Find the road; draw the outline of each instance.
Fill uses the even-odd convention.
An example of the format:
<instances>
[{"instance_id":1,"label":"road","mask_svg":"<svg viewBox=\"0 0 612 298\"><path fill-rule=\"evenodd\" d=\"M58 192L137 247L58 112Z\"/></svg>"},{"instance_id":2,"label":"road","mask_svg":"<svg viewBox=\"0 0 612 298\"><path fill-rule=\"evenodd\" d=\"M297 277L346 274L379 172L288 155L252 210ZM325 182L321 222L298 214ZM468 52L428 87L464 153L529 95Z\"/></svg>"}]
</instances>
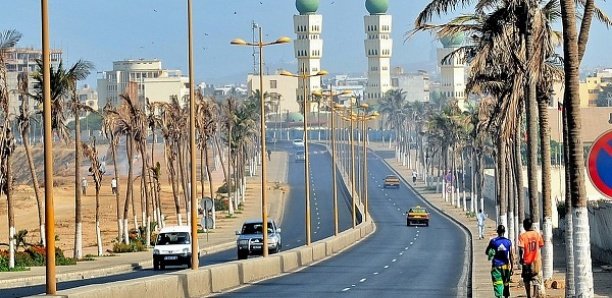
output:
<instances>
[{"instance_id":1,"label":"road","mask_svg":"<svg viewBox=\"0 0 612 298\"><path fill-rule=\"evenodd\" d=\"M304 163L294 161L295 150L288 144L284 145L278 145L278 150L288 150L290 154L288 173L289 173L288 182L291 188L285 208L284 217L280 222L283 238L283 251L303 245L305 241L304 223L305 219L304 180ZM322 146L311 146L310 152L315 156L313 165L317 168L312 174L311 180L312 184L312 241L316 241L333 235L333 222L332 201L322 199L331 197L331 162L329 154L321 154L326 149ZM140 278L169 273L184 269L184 267L169 267L169 269L161 271L155 271L149 268L127 273L75 281L59 282L57 286L58 291L89 285L107 283ZM7 289L0 289L0 297L4 298L19 297L41 294L45 294L45 285L36 285ZM212 265L236 260L236 253L235 248L202 257L200 261L200 266ZM349 228L350 224L350 210L347 204L348 198L345 191L340 193L339 197L344 203L340 204L341 220L341 230Z\"/></svg>"},{"instance_id":2,"label":"road","mask_svg":"<svg viewBox=\"0 0 612 298\"><path fill-rule=\"evenodd\" d=\"M465 253L466 239L464 231L444 216L432 210L430 227L406 227L404 211L414 205L427 205L404 185L397 189L383 189L381 183L384 176L390 173L390 169L379 159L371 154L368 159L369 175L369 202L371 214L376 223L377 229L375 233L360 244L337 256L295 273L254 284L226 294L227 297L332 297L336 296L367 297L381 296L388 297L451 297L464 296L464 288L456 287L468 272L464 262L467 257ZM316 156L312 161L314 166L319 164Z\"/></svg>"}]
</instances>

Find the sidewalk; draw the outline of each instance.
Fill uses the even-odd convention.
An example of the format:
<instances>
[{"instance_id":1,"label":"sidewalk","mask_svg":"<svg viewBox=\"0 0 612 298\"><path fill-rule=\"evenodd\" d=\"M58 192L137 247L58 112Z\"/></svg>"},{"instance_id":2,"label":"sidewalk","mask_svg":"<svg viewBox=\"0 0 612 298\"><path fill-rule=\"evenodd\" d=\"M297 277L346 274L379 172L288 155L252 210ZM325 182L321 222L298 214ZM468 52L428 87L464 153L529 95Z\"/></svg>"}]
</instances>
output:
<instances>
[{"instance_id":1,"label":"sidewalk","mask_svg":"<svg viewBox=\"0 0 612 298\"><path fill-rule=\"evenodd\" d=\"M485 239L479 240L477 236L478 234L477 225L475 217L468 217L466 213L461 209L453 207L450 202L445 202L441 194L437 193L433 190L427 189L424 182L418 180L416 184L412 184L412 169L402 165L394 158L383 159L412 186L415 191L421 195L424 199L468 229L471 235L472 251L473 258L472 263L472 297L492 297L492 286L490 272L491 265L484 253L489 239L495 237L496 224L494 220L487 220L485 224ZM612 272L606 272L594 266L594 279L595 297L612 297ZM555 243L554 251L555 257L553 280L564 281L565 277L565 255L564 246L559 243ZM522 284L520 276L520 268L516 268L511 283L511 297L526 297L524 288ZM564 297L564 289L556 289L546 288L546 297ZM390 151L387 146L379 143L371 143L370 148L376 152Z\"/></svg>"},{"instance_id":2,"label":"sidewalk","mask_svg":"<svg viewBox=\"0 0 612 298\"><path fill-rule=\"evenodd\" d=\"M261 188L259 172L257 176L248 177L243 211L235 213L234 217L228 218L226 211L218 211L216 229L209 233L198 234L201 257L206 261L206 255L235 247L235 231L239 230L245 219L261 218L260 192ZM136 270L152 268L152 250L144 252L123 253L110 256L96 257L95 261L82 261L73 266L56 266L57 273L56 277L59 282L92 278L124 273ZM272 153L272 158L268 165L268 200L269 216L277 220L282 220L285 198L287 191L287 153L282 151ZM10 288L41 284L45 284L45 267L31 267L29 271L11 272L4 272L0 274L0 289Z\"/></svg>"}]
</instances>

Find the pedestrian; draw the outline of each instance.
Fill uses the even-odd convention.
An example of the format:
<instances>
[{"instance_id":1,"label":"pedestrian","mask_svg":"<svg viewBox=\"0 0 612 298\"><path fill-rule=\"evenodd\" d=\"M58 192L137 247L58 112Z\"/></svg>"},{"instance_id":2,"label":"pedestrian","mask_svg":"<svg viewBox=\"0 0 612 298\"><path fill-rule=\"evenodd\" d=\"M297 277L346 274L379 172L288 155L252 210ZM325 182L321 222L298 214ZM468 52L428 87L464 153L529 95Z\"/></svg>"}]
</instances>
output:
<instances>
[{"instance_id":1,"label":"pedestrian","mask_svg":"<svg viewBox=\"0 0 612 298\"><path fill-rule=\"evenodd\" d=\"M527 297L538 297L540 286L541 288L540 277L541 261L540 250L544 245L544 241L542 235L537 231L533 231L533 223L531 219L528 218L523 221L524 232L520 234L518 239L519 255L520 264L522 265L522 271L521 276L524 282Z\"/></svg>"},{"instance_id":2,"label":"pedestrian","mask_svg":"<svg viewBox=\"0 0 612 298\"><path fill-rule=\"evenodd\" d=\"M486 219L486 213L485 215L482 209L479 209L477 216L477 222L479 235L479 239L483 239L484 237L484 230L485 226L484 226Z\"/></svg>"},{"instance_id":3,"label":"pedestrian","mask_svg":"<svg viewBox=\"0 0 612 298\"><path fill-rule=\"evenodd\" d=\"M87 180L84 176L81 181L82 193L83 195L87 195Z\"/></svg>"},{"instance_id":4,"label":"pedestrian","mask_svg":"<svg viewBox=\"0 0 612 298\"><path fill-rule=\"evenodd\" d=\"M113 195L117 194L117 182L115 177L113 177L111 181L111 185L112 193Z\"/></svg>"},{"instance_id":5,"label":"pedestrian","mask_svg":"<svg viewBox=\"0 0 612 298\"><path fill-rule=\"evenodd\" d=\"M418 176L418 173L417 172L413 170L412 175L412 179L413 183L417 183L416 182Z\"/></svg>"},{"instance_id":6,"label":"pedestrian","mask_svg":"<svg viewBox=\"0 0 612 298\"><path fill-rule=\"evenodd\" d=\"M485 253L492 262L491 275L493 284L494 294L496 298L503 297L510 297L510 290L509 283L513 268L513 260L512 245L511 241L504 236L505 232L505 228L503 225L499 225L497 229L498 237L491 239L486 249Z\"/></svg>"},{"instance_id":7,"label":"pedestrian","mask_svg":"<svg viewBox=\"0 0 612 298\"><path fill-rule=\"evenodd\" d=\"M271 158L271 150L269 149L267 149L267 155L269 162Z\"/></svg>"}]
</instances>

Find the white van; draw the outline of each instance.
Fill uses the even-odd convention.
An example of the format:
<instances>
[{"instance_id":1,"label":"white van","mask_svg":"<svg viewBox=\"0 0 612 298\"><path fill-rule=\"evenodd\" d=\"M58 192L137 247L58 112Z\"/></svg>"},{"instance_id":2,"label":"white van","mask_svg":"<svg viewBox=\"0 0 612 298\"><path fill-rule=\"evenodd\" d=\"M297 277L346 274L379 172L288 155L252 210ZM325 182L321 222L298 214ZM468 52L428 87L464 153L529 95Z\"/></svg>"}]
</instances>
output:
<instances>
[{"instance_id":1,"label":"white van","mask_svg":"<svg viewBox=\"0 0 612 298\"><path fill-rule=\"evenodd\" d=\"M187 226L172 226L163 228L160 231L155 242L153 253L153 264L154 270L165 269L165 265L181 265L185 264L189 268L191 268L191 259L192 255L191 244L191 227ZM199 251L198 253L198 260L199 258Z\"/></svg>"}]
</instances>

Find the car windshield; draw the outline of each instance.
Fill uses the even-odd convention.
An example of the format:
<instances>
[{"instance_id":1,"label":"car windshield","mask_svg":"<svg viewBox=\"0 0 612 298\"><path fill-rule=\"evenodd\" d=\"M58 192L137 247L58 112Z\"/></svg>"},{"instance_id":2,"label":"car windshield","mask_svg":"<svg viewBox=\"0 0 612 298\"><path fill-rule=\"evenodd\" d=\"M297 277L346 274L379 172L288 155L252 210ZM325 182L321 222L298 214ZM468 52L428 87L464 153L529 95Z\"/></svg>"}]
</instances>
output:
<instances>
[{"instance_id":1,"label":"car windshield","mask_svg":"<svg viewBox=\"0 0 612 298\"><path fill-rule=\"evenodd\" d=\"M166 233L162 233L158 235L156 245L167 245L186 244L190 244L190 240L189 233L187 232L170 232Z\"/></svg>"},{"instance_id":2,"label":"car windshield","mask_svg":"<svg viewBox=\"0 0 612 298\"><path fill-rule=\"evenodd\" d=\"M261 223L245 223L242 228L242 230L241 234L262 234L263 228L263 224ZM268 233L272 233L273 232L272 225L271 223L268 223Z\"/></svg>"}]
</instances>

